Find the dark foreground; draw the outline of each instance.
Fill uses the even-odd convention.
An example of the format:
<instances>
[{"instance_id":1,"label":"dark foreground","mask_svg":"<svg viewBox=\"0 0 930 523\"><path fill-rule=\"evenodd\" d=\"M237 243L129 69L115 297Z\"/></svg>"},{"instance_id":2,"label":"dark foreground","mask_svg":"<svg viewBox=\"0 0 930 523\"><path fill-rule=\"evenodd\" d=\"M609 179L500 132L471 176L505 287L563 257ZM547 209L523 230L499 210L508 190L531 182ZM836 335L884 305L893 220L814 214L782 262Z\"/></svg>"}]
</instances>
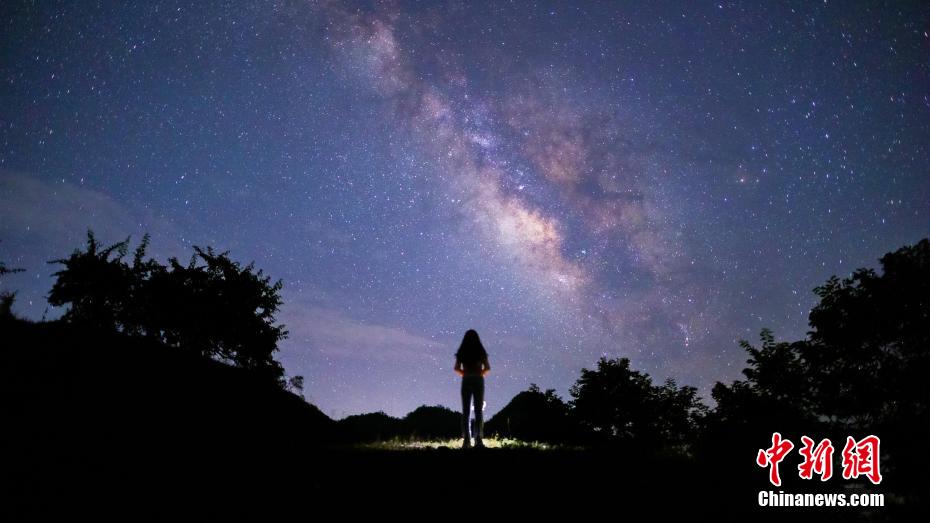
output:
<instances>
[{"instance_id":1,"label":"dark foreground","mask_svg":"<svg viewBox=\"0 0 930 523\"><path fill-rule=\"evenodd\" d=\"M57 461L45 463L17 475L12 510L16 519L69 519L78 516L171 520L241 518L259 520L286 515L311 517L320 514L369 514L430 516L448 513L483 515L544 515L556 510L582 515L607 514L617 518L635 514L676 514L701 519L718 515L750 515L755 520L808 520L905 521L919 518L912 507L896 505L886 496L887 506L873 509L759 508L756 503L758 490L767 488L763 481L737 484L721 473L687 460L642 460L618 453L508 449L491 449L477 452L448 449L406 450L326 449L269 448L266 456L237 455L234 449L219 447L179 453L161 448L135 448L133 444L112 442L86 453L75 451ZM844 491L839 484L828 492Z\"/></svg>"},{"instance_id":2,"label":"dark foreground","mask_svg":"<svg viewBox=\"0 0 930 523\"><path fill-rule=\"evenodd\" d=\"M894 496L908 485L895 485L893 475L879 487L867 486L863 491L886 493L885 508L759 508L757 492L770 489L764 471L755 466L750 456L721 455L718 460L658 456L631 448L606 450L472 449L383 450L342 445L333 421L298 397L236 369L184 353L115 336L99 336L56 324L16 322L1 325L0 366L0 474L2 478L0 521L41 520L266 520L285 515L308 519L360 513L429 518L458 514L466 517L537 516L568 511L575 516L640 519L643 515L676 513L690 520L749 511L752 520L810 520L899 521L926 520L916 499ZM828 482L786 482L784 492L816 489L830 494L859 485L836 478ZM793 463L784 465L784 475L796 474Z\"/></svg>"}]
</instances>

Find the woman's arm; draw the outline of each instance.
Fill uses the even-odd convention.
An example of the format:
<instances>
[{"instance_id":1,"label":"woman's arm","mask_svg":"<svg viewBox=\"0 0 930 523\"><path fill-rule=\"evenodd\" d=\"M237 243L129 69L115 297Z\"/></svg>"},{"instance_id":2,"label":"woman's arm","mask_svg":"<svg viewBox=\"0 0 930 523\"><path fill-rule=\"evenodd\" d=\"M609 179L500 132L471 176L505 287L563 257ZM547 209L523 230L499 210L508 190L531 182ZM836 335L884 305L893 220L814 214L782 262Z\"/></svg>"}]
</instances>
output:
<instances>
[{"instance_id":1,"label":"woman's arm","mask_svg":"<svg viewBox=\"0 0 930 523\"><path fill-rule=\"evenodd\" d=\"M483 369L481 373L482 376L485 376L489 372L491 368L487 357L485 357L482 363L484 368Z\"/></svg>"},{"instance_id":2,"label":"woman's arm","mask_svg":"<svg viewBox=\"0 0 930 523\"><path fill-rule=\"evenodd\" d=\"M455 372L461 376L464 376L464 372L462 364L462 363L457 357L454 368Z\"/></svg>"}]
</instances>

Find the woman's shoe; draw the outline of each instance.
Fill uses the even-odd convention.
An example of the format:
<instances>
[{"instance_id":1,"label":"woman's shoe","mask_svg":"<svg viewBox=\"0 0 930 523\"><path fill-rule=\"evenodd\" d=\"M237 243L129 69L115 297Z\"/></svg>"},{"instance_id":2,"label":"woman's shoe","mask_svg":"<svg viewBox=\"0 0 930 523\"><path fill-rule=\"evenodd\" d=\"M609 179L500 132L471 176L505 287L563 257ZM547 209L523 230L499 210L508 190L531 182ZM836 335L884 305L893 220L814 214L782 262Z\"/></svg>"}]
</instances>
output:
<instances>
[{"instance_id":1,"label":"woman's shoe","mask_svg":"<svg viewBox=\"0 0 930 523\"><path fill-rule=\"evenodd\" d=\"M467 449L471 448L471 444L470 439L464 439L463 442L461 449Z\"/></svg>"},{"instance_id":2,"label":"woman's shoe","mask_svg":"<svg viewBox=\"0 0 930 523\"><path fill-rule=\"evenodd\" d=\"M475 443L475 448L478 449L482 449L486 448L481 439L477 439Z\"/></svg>"}]
</instances>

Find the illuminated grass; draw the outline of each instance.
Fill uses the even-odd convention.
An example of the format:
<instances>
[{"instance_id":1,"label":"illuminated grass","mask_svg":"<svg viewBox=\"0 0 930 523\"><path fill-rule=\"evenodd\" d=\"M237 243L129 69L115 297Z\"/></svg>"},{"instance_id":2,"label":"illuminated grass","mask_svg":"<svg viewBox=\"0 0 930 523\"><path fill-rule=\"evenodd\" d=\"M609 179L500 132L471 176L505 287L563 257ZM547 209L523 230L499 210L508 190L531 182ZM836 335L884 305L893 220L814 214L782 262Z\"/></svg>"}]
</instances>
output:
<instances>
[{"instance_id":1,"label":"illuminated grass","mask_svg":"<svg viewBox=\"0 0 930 523\"><path fill-rule=\"evenodd\" d=\"M361 444L357 446L361 448L388 450L409 450L446 448L451 449L461 449L462 439L436 440L437 441L396 438L390 440ZM502 438L487 438L483 440L485 447L492 449L529 449L542 451L569 448L564 446L533 441L529 442L516 439Z\"/></svg>"}]
</instances>

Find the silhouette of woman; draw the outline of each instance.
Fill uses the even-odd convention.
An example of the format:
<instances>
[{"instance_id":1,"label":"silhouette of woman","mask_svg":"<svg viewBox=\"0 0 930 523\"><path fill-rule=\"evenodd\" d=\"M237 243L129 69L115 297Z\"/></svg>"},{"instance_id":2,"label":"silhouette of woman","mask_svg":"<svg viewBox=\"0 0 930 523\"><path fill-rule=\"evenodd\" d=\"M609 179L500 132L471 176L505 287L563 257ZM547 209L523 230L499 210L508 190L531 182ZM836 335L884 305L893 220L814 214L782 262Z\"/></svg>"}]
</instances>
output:
<instances>
[{"instance_id":1,"label":"silhouette of woman","mask_svg":"<svg viewBox=\"0 0 930 523\"><path fill-rule=\"evenodd\" d=\"M469 422L472 399L474 400L476 428L475 433L475 448L485 448L482 439L483 423L484 377L490 370L487 353L476 331L470 328L465 334L456 355L456 360L454 370L462 377L461 388L462 406L463 404L461 423L463 442L462 448L471 448L469 429Z\"/></svg>"}]
</instances>

